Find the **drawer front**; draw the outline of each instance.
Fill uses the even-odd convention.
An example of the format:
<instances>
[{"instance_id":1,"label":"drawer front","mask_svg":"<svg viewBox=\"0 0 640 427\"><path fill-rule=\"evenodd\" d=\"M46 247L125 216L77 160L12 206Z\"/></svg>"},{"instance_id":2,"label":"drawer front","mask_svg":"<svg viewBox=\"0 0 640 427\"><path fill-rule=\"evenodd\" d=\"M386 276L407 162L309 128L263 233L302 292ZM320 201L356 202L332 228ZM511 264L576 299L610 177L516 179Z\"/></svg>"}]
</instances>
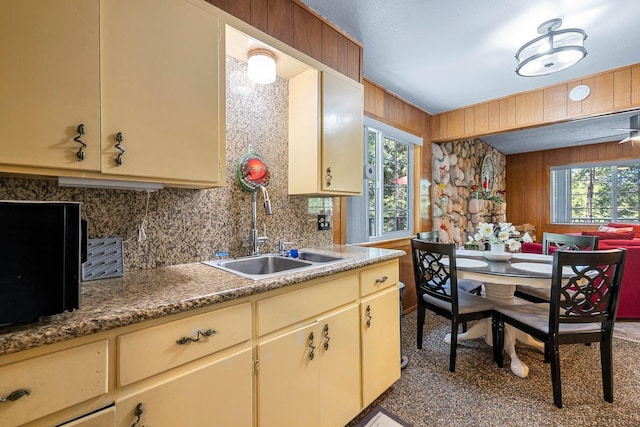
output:
<instances>
[{"instance_id":1,"label":"drawer front","mask_svg":"<svg viewBox=\"0 0 640 427\"><path fill-rule=\"evenodd\" d=\"M397 285L399 281L399 265L397 260L393 262L387 263L362 271L360 275L361 296L365 296L391 286Z\"/></svg>"},{"instance_id":2,"label":"drawer front","mask_svg":"<svg viewBox=\"0 0 640 427\"><path fill-rule=\"evenodd\" d=\"M257 301L258 335L262 335L296 323L358 299L358 278L356 274L324 283Z\"/></svg>"},{"instance_id":3,"label":"drawer front","mask_svg":"<svg viewBox=\"0 0 640 427\"><path fill-rule=\"evenodd\" d=\"M23 389L29 390L30 394L13 401L0 402L0 425L4 427L17 426L98 396L108 392L108 342L104 340L45 355L8 365L0 368L0 396L6 397L15 391Z\"/></svg>"},{"instance_id":4,"label":"drawer front","mask_svg":"<svg viewBox=\"0 0 640 427\"><path fill-rule=\"evenodd\" d=\"M110 407L102 410L73 421L68 423L63 424L59 427L106 427L115 426L115 405Z\"/></svg>"},{"instance_id":5,"label":"drawer front","mask_svg":"<svg viewBox=\"0 0 640 427\"><path fill-rule=\"evenodd\" d=\"M181 365L250 339L251 335L251 306L249 301L238 305L148 328L127 334L118 337L118 382L120 386L129 384Z\"/></svg>"}]
</instances>

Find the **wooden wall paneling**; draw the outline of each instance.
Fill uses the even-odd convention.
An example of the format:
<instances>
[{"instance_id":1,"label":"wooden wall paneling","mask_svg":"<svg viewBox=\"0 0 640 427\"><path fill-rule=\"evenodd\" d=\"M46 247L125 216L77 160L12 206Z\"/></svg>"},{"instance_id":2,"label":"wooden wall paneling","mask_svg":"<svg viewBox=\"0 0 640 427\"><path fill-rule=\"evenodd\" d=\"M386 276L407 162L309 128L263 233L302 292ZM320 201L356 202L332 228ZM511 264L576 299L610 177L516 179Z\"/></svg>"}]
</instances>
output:
<instances>
[{"instance_id":1,"label":"wooden wall paneling","mask_svg":"<svg viewBox=\"0 0 640 427\"><path fill-rule=\"evenodd\" d=\"M268 10L267 33L287 44L290 46L294 46L293 27L293 2L290 0L268 0Z\"/></svg>"},{"instance_id":2,"label":"wooden wall paneling","mask_svg":"<svg viewBox=\"0 0 640 427\"><path fill-rule=\"evenodd\" d=\"M432 140L438 140L442 137L443 133L441 126L443 121L442 120L442 115L438 115L434 116L431 116L430 121L430 125L431 133L430 135Z\"/></svg>"},{"instance_id":3,"label":"wooden wall paneling","mask_svg":"<svg viewBox=\"0 0 640 427\"><path fill-rule=\"evenodd\" d=\"M631 101L633 105L640 105L640 65L636 65L631 68L631 77L632 81L631 94Z\"/></svg>"},{"instance_id":4,"label":"wooden wall paneling","mask_svg":"<svg viewBox=\"0 0 640 427\"><path fill-rule=\"evenodd\" d=\"M253 26L266 33L268 32L268 18L269 16L268 5L269 7L268 0L250 0L251 6L251 14L249 23Z\"/></svg>"},{"instance_id":5,"label":"wooden wall paneling","mask_svg":"<svg viewBox=\"0 0 640 427\"><path fill-rule=\"evenodd\" d=\"M459 137L464 135L465 125L465 111L461 109L462 110L454 110L446 113L447 123L447 130L446 137L449 138Z\"/></svg>"},{"instance_id":6,"label":"wooden wall paneling","mask_svg":"<svg viewBox=\"0 0 640 427\"><path fill-rule=\"evenodd\" d=\"M499 121L501 129L510 129L516 126L516 102L515 97L507 97L499 100L499 106L500 110Z\"/></svg>"},{"instance_id":7,"label":"wooden wall paneling","mask_svg":"<svg viewBox=\"0 0 640 427\"><path fill-rule=\"evenodd\" d=\"M349 41L347 38L341 36L337 38L337 63L336 70L343 74L347 75L349 71L349 58L348 60L349 49L348 45Z\"/></svg>"},{"instance_id":8,"label":"wooden wall paneling","mask_svg":"<svg viewBox=\"0 0 640 427\"><path fill-rule=\"evenodd\" d=\"M240 19L246 22L250 22L251 14L251 4L252 0L206 0L211 4Z\"/></svg>"},{"instance_id":9,"label":"wooden wall paneling","mask_svg":"<svg viewBox=\"0 0 640 427\"><path fill-rule=\"evenodd\" d=\"M473 107L474 123L474 132L478 134L486 133L488 131L489 127L488 123L489 117L488 118L489 105L487 102L482 104L476 105Z\"/></svg>"},{"instance_id":10,"label":"wooden wall paneling","mask_svg":"<svg viewBox=\"0 0 640 427\"><path fill-rule=\"evenodd\" d=\"M488 106L487 119L487 130L491 131L500 129L500 100L489 102Z\"/></svg>"},{"instance_id":11,"label":"wooden wall paneling","mask_svg":"<svg viewBox=\"0 0 640 427\"><path fill-rule=\"evenodd\" d=\"M632 80L632 67L627 67L613 72L613 108L617 110L631 107L632 105L632 86L631 88Z\"/></svg>"},{"instance_id":12,"label":"wooden wall paneling","mask_svg":"<svg viewBox=\"0 0 640 427\"><path fill-rule=\"evenodd\" d=\"M590 95L586 99L582 101L582 115L590 115L602 113L607 113L613 111L614 104L613 101L613 72L608 72L588 78L582 80L582 84L588 85L591 89Z\"/></svg>"},{"instance_id":13,"label":"wooden wall paneling","mask_svg":"<svg viewBox=\"0 0 640 427\"><path fill-rule=\"evenodd\" d=\"M582 80L576 80L567 82L567 118L569 119L576 118L582 116L582 101L573 101L568 98L568 95L572 89L573 89L577 86L582 84Z\"/></svg>"},{"instance_id":14,"label":"wooden wall paneling","mask_svg":"<svg viewBox=\"0 0 640 427\"><path fill-rule=\"evenodd\" d=\"M424 135L424 118L425 114L415 107L408 104L404 104L404 114L406 118L406 124L407 128L411 130L412 133L419 135Z\"/></svg>"},{"instance_id":15,"label":"wooden wall paneling","mask_svg":"<svg viewBox=\"0 0 640 427\"><path fill-rule=\"evenodd\" d=\"M464 135L473 134L475 129L474 116L474 108L472 107L466 107L468 108L464 108Z\"/></svg>"},{"instance_id":16,"label":"wooden wall paneling","mask_svg":"<svg viewBox=\"0 0 640 427\"><path fill-rule=\"evenodd\" d=\"M543 89L543 112L544 116L543 118L545 122L552 122L564 119L566 119L568 114L567 110L569 101L568 94L568 89L566 84L558 85Z\"/></svg>"},{"instance_id":17,"label":"wooden wall paneling","mask_svg":"<svg viewBox=\"0 0 640 427\"><path fill-rule=\"evenodd\" d=\"M359 45L349 39L348 41L347 47L348 55L347 76L359 82L363 82L362 71L362 50Z\"/></svg>"},{"instance_id":18,"label":"wooden wall paneling","mask_svg":"<svg viewBox=\"0 0 640 427\"><path fill-rule=\"evenodd\" d=\"M543 121L544 116L543 111L543 91L533 91L515 95L516 119L516 126L530 125L544 122Z\"/></svg>"},{"instance_id":19,"label":"wooden wall paneling","mask_svg":"<svg viewBox=\"0 0 640 427\"><path fill-rule=\"evenodd\" d=\"M383 90L376 85L367 80L364 80L364 109L366 114L374 117L383 118L384 116L384 98L385 94Z\"/></svg>"},{"instance_id":20,"label":"wooden wall paneling","mask_svg":"<svg viewBox=\"0 0 640 427\"><path fill-rule=\"evenodd\" d=\"M323 22L308 11L297 4L293 5L293 47L302 52L319 61L322 59L322 30Z\"/></svg>"},{"instance_id":21,"label":"wooden wall paneling","mask_svg":"<svg viewBox=\"0 0 640 427\"><path fill-rule=\"evenodd\" d=\"M337 70L338 62L338 39L340 35L337 31L327 24L323 24L322 29L322 62L327 65Z\"/></svg>"},{"instance_id":22,"label":"wooden wall paneling","mask_svg":"<svg viewBox=\"0 0 640 427\"><path fill-rule=\"evenodd\" d=\"M519 224L527 222L536 225L536 234L540 239L544 231L563 233L568 233L596 229L597 227L578 224L551 224L550 209L550 167L580 163L585 163L640 159L640 145L621 144L615 141L606 143L509 155L506 159L506 183L507 221Z\"/></svg>"}]
</instances>

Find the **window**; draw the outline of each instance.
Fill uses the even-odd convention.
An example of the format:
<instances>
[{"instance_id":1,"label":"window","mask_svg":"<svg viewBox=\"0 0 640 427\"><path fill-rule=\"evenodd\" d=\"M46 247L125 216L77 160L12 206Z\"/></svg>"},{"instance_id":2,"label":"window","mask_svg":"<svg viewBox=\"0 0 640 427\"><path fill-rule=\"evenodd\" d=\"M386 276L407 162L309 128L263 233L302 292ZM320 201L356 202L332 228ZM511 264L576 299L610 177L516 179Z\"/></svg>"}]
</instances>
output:
<instances>
[{"instance_id":1,"label":"window","mask_svg":"<svg viewBox=\"0 0 640 427\"><path fill-rule=\"evenodd\" d=\"M347 202L347 244L409 236L413 234L413 145L422 142L421 138L415 136L378 122L367 117L365 121L365 165L370 165L372 172L371 177L364 180L363 196L349 198Z\"/></svg>"},{"instance_id":2,"label":"window","mask_svg":"<svg viewBox=\"0 0 640 427\"><path fill-rule=\"evenodd\" d=\"M582 223L605 224L609 222L640 222L640 162L636 161L580 166L552 167L551 172L551 217L553 223Z\"/></svg>"}]
</instances>

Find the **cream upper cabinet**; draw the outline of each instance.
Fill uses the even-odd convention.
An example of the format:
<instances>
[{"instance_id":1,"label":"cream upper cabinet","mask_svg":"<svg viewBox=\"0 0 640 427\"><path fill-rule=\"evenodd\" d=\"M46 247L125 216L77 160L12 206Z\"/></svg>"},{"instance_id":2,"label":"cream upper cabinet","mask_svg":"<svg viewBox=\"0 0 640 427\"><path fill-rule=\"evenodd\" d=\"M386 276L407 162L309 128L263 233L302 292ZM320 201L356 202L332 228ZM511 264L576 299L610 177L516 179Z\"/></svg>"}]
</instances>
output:
<instances>
[{"instance_id":1,"label":"cream upper cabinet","mask_svg":"<svg viewBox=\"0 0 640 427\"><path fill-rule=\"evenodd\" d=\"M1 0L0 8L0 170L12 172L16 167L33 167L83 171L98 171L100 167L100 156L99 9L99 0ZM80 139L86 146L74 141L80 124L84 124L84 134ZM77 154L81 147L85 158L80 162Z\"/></svg>"},{"instance_id":2,"label":"cream upper cabinet","mask_svg":"<svg viewBox=\"0 0 640 427\"><path fill-rule=\"evenodd\" d=\"M310 69L290 79L289 86L289 194L348 195L356 195L362 193L363 169L363 85L337 73Z\"/></svg>"},{"instance_id":3,"label":"cream upper cabinet","mask_svg":"<svg viewBox=\"0 0 640 427\"><path fill-rule=\"evenodd\" d=\"M185 181L217 182L224 179L224 54L219 18L195 2L183 0L102 0L100 10L101 33L100 48L101 57L102 131L102 172L106 174Z\"/></svg>"},{"instance_id":4,"label":"cream upper cabinet","mask_svg":"<svg viewBox=\"0 0 640 427\"><path fill-rule=\"evenodd\" d=\"M0 172L42 175L162 182L167 185L201 188L224 184L225 166L225 106L224 43L218 10L202 0L3 0L0 4L0 146Z\"/></svg>"}]
</instances>

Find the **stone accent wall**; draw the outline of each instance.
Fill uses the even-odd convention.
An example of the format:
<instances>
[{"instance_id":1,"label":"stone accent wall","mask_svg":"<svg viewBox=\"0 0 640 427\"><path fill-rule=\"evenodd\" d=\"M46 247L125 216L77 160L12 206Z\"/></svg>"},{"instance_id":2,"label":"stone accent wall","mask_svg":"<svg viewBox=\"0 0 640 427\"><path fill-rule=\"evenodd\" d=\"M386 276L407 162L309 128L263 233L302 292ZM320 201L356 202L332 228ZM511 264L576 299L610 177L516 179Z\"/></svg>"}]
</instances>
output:
<instances>
[{"instance_id":1,"label":"stone accent wall","mask_svg":"<svg viewBox=\"0 0 640 427\"><path fill-rule=\"evenodd\" d=\"M122 237L124 241L124 271L211 260L216 251L230 251L232 256L243 256L251 253L248 242L251 218L251 193L243 190L237 181L235 171L237 161L253 144L253 151L261 155L270 169L271 177L268 189L272 203L273 215L266 216L263 209L258 209L258 223L262 235L262 225L266 225L269 241L261 246L261 252L276 252L280 240L293 242L296 247L331 245L332 231L317 231L317 212L309 213L307 196L288 196L288 82L281 79L270 85L259 85L249 82L246 76L246 63L227 57L227 119L226 186L207 190L165 189L150 194L128 190L117 190L62 188L52 179L0 178L0 199L17 200L52 200L81 202L82 217L88 221L88 238ZM146 239L139 242L139 227L146 217ZM258 200L261 208L261 195Z\"/></svg>"},{"instance_id":2,"label":"stone accent wall","mask_svg":"<svg viewBox=\"0 0 640 427\"><path fill-rule=\"evenodd\" d=\"M460 246L467 240L467 236L475 233L478 222L505 222L506 204L480 199L470 190L473 183L481 187L481 170L483 160L487 154L493 159L494 169L494 180L490 191L494 194L505 189L506 156L485 143L479 139L462 140L436 144L432 144L433 180L434 184L432 188L433 226L434 230L439 230L440 240L447 243L453 242Z\"/></svg>"}]
</instances>

